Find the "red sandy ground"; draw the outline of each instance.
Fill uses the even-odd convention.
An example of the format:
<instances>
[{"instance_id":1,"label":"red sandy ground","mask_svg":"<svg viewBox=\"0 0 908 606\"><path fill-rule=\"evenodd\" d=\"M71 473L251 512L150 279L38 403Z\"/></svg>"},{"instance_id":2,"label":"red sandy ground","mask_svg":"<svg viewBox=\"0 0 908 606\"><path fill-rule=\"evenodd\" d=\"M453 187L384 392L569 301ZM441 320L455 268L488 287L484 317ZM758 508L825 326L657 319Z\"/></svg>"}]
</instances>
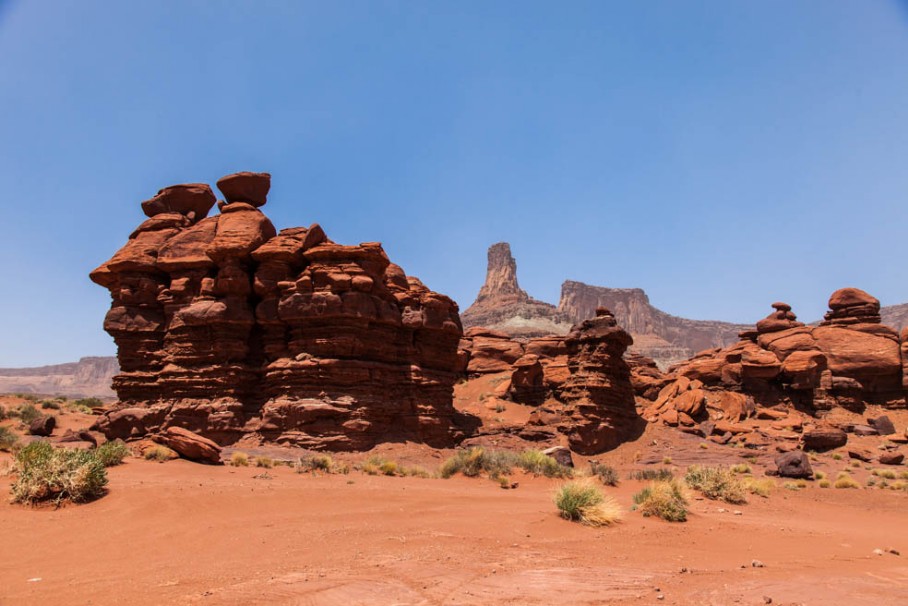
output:
<instances>
[{"instance_id":1,"label":"red sandy ground","mask_svg":"<svg viewBox=\"0 0 908 606\"><path fill-rule=\"evenodd\" d=\"M793 604L908 604L908 492L876 489L842 490L812 486L797 492L778 487L768 499L752 496L748 505L734 506L693 498L687 523L669 523L631 512L632 495L646 483L624 479L617 488L605 488L626 510L623 522L610 528L590 528L558 518L551 496L561 481L514 474L520 488L505 491L488 479L456 477L448 480L370 476L354 470L348 475L301 475L284 466L271 469L204 466L180 460L161 464L133 458L109 471L109 494L90 504L35 509L0 501L0 605L27 604L257 604L354 605L715 604ZM700 441L669 429L650 427L641 439L597 458L618 467L623 478L644 460L660 460L668 453L680 471L690 461L738 462L742 453L715 445L700 449ZM372 453L433 469L449 454L409 443L382 446ZM821 455L815 466L834 475L849 462ZM86 425L90 417L70 413L60 417L61 429ZM482 413L506 421L526 413L508 402L508 411ZM874 555L876 548L898 550L904 555ZM7 494L10 477L0 477L0 493ZM364 460L368 453L341 457L351 462ZM862 467L854 477L863 483L868 471ZM459 402L480 411L477 399ZM0 469L6 467L11 456L0 454Z\"/></svg>"}]
</instances>

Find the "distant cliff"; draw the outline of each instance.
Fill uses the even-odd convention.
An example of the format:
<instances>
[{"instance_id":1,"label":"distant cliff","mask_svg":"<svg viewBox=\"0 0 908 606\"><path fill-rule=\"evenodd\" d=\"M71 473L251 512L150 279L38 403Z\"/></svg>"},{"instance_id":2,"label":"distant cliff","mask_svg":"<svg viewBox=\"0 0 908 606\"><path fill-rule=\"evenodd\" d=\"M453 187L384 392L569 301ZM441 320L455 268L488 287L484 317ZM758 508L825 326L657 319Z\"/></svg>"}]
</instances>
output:
<instances>
[{"instance_id":1,"label":"distant cliff","mask_svg":"<svg viewBox=\"0 0 908 606\"><path fill-rule=\"evenodd\" d=\"M119 370L116 357L85 357L76 362L48 366L25 368L0 368L0 393L25 393L72 397L116 397L111 385L112 378Z\"/></svg>"},{"instance_id":2,"label":"distant cliff","mask_svg":"<svg viewBox=\"0 0 908 606\"><path fill-rule=\"evenodd\" d=\"M882 319L882 323L900 331L902 329L908 327L908 303L893 305L880 308L880 314Z\"/></svg>"},{"instance_id":3,"label":"distant cliff","mask_svg":"<svg viewBox=\"0 0 908 606\"><path fill-rule=\"evenodd\" d=\"M488 251L488 262L486 279L474 303L461 314L464 327L482 326L503 331L515 337L534 337L555 334L566 334L574 322L560 314L554 305L531 298L518 284L516 259L512 256L509 244L503 242L492 245Z\"/></svg>"},{"instance_id":4,"label":"distant cliff","mask_svg":"<svg viewBox=\"0 0 908 606\"><path fill-rule=\"evenodd\" d=\"M752 326L713 321L692 320L673 316L652 306L645 292L640 289L618 289L593 286L574 281L564 281L558 306L533 299L518 286L516 262L507 243L496 243L489 248L486 280L476 300L462 315L464 327L483 326L505 332L515 337L532 337L550 334L566 334L570 327L595 316L596 307L605 307L612 311L620 325L632 335L635 344L629 349L655 359L663 368L673 363L690 358L695 352L715 347L725 347L737 341L739 332Z\"/></svg>"}]
</instances>

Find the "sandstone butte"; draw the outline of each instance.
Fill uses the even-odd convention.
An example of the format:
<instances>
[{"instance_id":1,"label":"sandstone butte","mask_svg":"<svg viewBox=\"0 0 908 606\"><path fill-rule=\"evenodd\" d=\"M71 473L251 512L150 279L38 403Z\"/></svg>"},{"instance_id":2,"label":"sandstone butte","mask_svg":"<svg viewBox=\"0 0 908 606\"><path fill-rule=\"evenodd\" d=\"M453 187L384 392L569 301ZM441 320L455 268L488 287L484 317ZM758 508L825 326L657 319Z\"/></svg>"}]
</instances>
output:
<instances>
[{"instance_id":1,"label":"sandstone butte","mask_svg":"<svg viewBox=\"0 0 908 606\"><path fill-rule=\"evenodd\" d=\"M184 428L226 445L246 436L297 446L336 450L367 449L382 440L413 440L441 447L457 440L452 394L458 367L457 348L462 332L457 305L450 298L431 291L388 259L379 242L348 246L332 242L319 225L277 231L262 211L270 186L270 174L247 172L226 176L217 183L226 200L218 202L219 214L207 216L217 200L208 184L188 184L166 187L141 205L147 218L114 256L91 273L91 280L111 291L112 303L103 325L117 343L120 373L112 381L120 402L95 424L109 439L164 435L170 427Z\"/></svg>"},{"instance_id":2,"label":"sandstone butte","mask_svg":"<svg viewBox=\"0 0 908 606\"><path fill-rule=\"evenodd\" d=\"M611 310L620 326L630 333L634 341L630 351L654 359L662 369L691 357L695 352L714 347L723 347L735 343L738 333L751 327L725 322L687 319L671 315L653 306L645 292L638 288L606 288L569 280L562 284L558 306L531 298L518 284L516 263L508 243L493 244L488 251L488 264L485 282L473 304L462 313L464 328L481 327L494 330L522 340L549 335L566 335L574 325L594 316L596 309L601 307Z\"/></svg>"}]
</instances>

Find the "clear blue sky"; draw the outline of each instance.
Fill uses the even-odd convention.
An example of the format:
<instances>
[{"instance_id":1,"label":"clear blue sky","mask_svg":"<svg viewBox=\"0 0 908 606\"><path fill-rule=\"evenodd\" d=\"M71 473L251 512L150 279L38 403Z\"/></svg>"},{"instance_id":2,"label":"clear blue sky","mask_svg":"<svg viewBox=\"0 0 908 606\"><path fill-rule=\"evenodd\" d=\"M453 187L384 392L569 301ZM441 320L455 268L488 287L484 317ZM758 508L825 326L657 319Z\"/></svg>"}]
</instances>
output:
<instances>
[{"instance_id":1,"label":"clear blue sky","mask_svg":"<svg viewBox=\"0 0 908 606\"><path fill-rule=\"evenodd\" d=\"M522 286L534 296L555 303L564 278L612 287L643 287L657 307L684 317L752 322L766 315L773 300L788 300L803 319L818 319L832 290L848 285L864 288L888 304L908 301L905 261L908 191L908 5L894 1L416 2L0 1L0 260L0 366L40 365L115 353L113 341L101 330L109 293L87 280L89 271L112 255L143 218L138 204L168 184L191 181L210 182L237 170L271 171L273 191L265 210L278 228L320 222L338 243L382 240L393 261L467 308L482 284L487 246L502 239L511 242Z\"/></svg>"}]
</instances>

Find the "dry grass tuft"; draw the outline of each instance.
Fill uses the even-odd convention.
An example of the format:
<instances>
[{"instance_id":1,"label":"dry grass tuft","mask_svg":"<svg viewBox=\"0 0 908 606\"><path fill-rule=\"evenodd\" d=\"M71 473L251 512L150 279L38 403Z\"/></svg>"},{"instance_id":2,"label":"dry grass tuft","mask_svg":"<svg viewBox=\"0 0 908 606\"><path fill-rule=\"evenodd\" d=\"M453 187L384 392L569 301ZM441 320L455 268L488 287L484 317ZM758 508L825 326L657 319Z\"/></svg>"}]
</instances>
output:
<instances>
[{"instance_id":1,"label":"dry grass tuft","mask_svg":"<svg viewBox=\"0 0 908 606\"><path fill-rule=\"evenodd\" d=\"M723 501L732 504L742 504L747 502L745 494L745 487L741 480L735 476L731 470L722 466L712 467L695 465L688 468L684 481L692 488L701 492L706 498Z\"/></svg>"},{"instance_id":2,"label":"dry grass tuft","mask_svg":"<svg viewBox=\"0 0 908 606\"><path fill-rule=\"evenodd\" d=\"M562 485L555 494L555 503L561 516L566 519L580 522L585 525L597 527L612 525L621 520L623 513L620 506L613 498L605 496L598 488L586 481L574 481Z\"/></svg>"}]
</instances>

